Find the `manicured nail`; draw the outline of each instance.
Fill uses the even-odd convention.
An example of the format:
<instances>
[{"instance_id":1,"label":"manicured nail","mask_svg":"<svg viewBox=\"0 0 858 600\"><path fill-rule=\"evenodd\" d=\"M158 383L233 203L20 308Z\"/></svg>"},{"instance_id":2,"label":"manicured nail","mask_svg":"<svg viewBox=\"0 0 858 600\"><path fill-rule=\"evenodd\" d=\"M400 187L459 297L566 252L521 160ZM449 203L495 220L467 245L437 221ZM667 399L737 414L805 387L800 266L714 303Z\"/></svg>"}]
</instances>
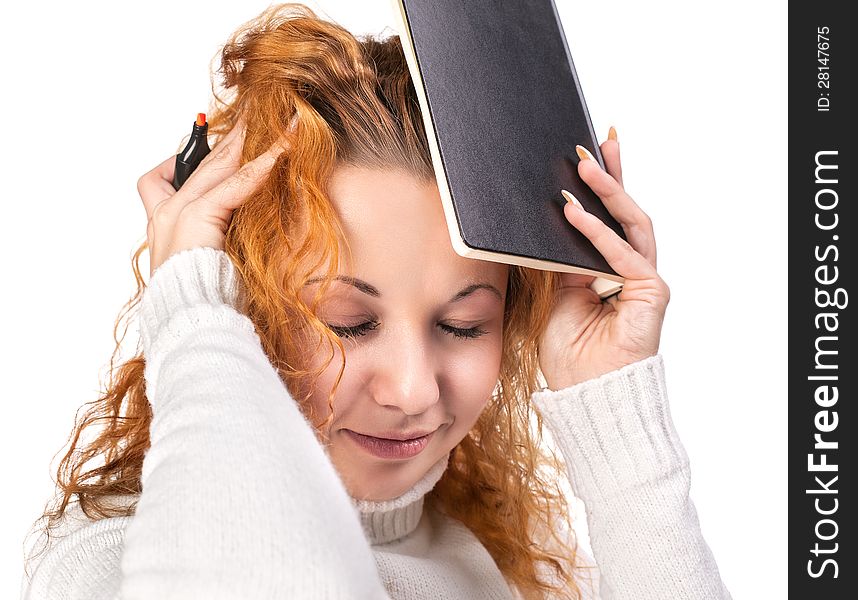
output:
<instances>
[{"instance_id":1,"label":"manicured nail","mask_svg":"<svg viewBox=\"0 0 858 600\"><path fill-rule=\"evenodd\" d=\"M616 130L614 126L610 126L608 134L608 139L611 140L617 141L617 134Z\"/></svg>"},{"instance_id":2,"label":"manicured nail","mask_svg":"<svg viewBox=\"0 0 858 600\"><path fill-rule=\"evenodd\" d=\"M592 154L584 147L580 145L576 145L576 152L581 160L592 160L596 162Z\"/></svg>"},{"instance_id":3,"label":"manicured nail","mask_svg":"<svg viewBox=\"0 0 858 600\"><path fill-rule=\"evenodd\" d=\"M567 201L567 203L571 203L579 209L584 210L581 204L571 193L562 188L561 193Z\"/></svg>"}]
</instances>

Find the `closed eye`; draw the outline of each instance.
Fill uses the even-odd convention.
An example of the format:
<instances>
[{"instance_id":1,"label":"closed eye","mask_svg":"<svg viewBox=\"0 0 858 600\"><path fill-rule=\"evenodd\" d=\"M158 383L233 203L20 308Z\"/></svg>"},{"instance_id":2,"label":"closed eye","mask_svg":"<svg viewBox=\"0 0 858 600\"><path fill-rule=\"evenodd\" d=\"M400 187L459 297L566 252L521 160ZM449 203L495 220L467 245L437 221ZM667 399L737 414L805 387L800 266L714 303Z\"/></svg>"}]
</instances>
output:
<instances>
[{"instance_id":1,"label":"closed eye","mask_svg":"<svg viewBox=\"0 0 858 600\"><path fill-rule=\"evenodd\" d=\"M339 326L327 325L331 330L341 338L352 338L365 335L369 331L376 328L379 324L377 321L372 321L353 326Z\"/></svg>"},{"instance_id":2,"label":"closed eye","mask_svg":"<svg viewBox=\"0 0 858 600\"><path fill-rule=\"evenodd\" d=\"M331 330L340 337L345 338L353 338L365 335L368 332L378 327L380 323L376 320L353 326L339 326L327 325ZM471 339L479 337L488 332L478 327L468 328L458 328L443 324L438 325L445 332L458 338Z\"/></svg>"},{"instance_id":3,"label":"closed eye","mask_svg":"<svg viewBox=\"0 0 858 600\"><path fill-rule=\"evenodd\" d=\"M465 328L457 328L443 324L439 324L439 327L446 332L451 334L459 338L476 338L488 333L478 327L463 329Z\"/></svg>"}]
</instances>

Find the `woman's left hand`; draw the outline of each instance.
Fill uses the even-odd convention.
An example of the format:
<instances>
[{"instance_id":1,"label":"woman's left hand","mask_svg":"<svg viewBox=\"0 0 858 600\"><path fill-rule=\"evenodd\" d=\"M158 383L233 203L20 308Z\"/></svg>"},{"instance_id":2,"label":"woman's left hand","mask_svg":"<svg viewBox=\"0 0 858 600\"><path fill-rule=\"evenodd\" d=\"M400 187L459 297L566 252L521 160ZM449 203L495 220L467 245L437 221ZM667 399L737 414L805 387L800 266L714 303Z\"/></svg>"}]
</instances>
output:
<instances>
[{"instance_id":1,"label":"woman's left hand","mask_svg":"<svg viewBox=\"0 0 858 600\"><path fill-rule=\"evenodd\" d=\"M578 174L600 198L607 209L622 226L628 241L624 240L598 218L569 201L564 208L566 219L591 241L615 271L626 280L620 293L603 301L588 287L595 277L568 273L561 273L561 290L545 331L539 341L539 361L549 389L558 390L604 374L656 354L658 350L662 325L670 294L668 286L656 272L656 244L651 220L624 190L618 143L614 130L600 147L607 169L606 173L596 161L578 152L582 159L578 166Z\"/></svg>"}]
</instances>

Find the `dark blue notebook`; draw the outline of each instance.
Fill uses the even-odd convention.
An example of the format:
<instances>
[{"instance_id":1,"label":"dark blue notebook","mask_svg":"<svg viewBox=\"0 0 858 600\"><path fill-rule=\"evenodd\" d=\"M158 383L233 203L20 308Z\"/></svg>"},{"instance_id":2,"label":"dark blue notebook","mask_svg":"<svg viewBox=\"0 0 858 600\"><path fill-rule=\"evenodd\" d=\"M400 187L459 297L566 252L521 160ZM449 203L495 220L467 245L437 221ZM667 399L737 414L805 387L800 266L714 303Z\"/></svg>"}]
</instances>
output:
<instances>
[{"instance_id":1,"label":"dark blue notebook","mask_svg":"<svg viewBox=\"0 0 858 600\"><path fill-rule=\"evenodd\" d=\"M603 298L620 290L624 280L608 264L591 242L564 218L562 188L571 191L583 206L626 240L622 228L577 173L576 143L585 147L605 166L553 0L392 0L403 47L420 104L453 248L461 256L554 271L572 272L597 276L591 287Z\"/></svg>"}]
</instances>

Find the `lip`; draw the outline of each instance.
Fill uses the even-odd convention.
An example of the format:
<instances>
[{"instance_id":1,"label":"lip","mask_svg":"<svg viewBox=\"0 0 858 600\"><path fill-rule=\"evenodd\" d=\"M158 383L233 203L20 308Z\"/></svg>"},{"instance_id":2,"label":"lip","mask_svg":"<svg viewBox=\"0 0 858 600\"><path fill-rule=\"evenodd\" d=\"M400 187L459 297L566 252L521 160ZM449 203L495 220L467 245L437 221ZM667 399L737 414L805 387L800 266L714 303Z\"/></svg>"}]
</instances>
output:
<instances>
[{"instance_id":1,"label":"lip","mask_svg":"<svg viewBox=\"0 0 858 600\"><path fill-rule=\"evenodd\" d=\"M406 459L414 457L424 450L435 433L434 431L422 436L413 439L401 440L382 438L365 435L344 428L345 434L364 450L376 457L387 459Z\"/></svg>"},{"instance_id":2,"label":"lip","mask_svg":"<svg viewBox=\"0 0 858 600\"><path fill-rule=\"evenodd\" d=\"M401 434L397 432L381 432L380 435L376 436L368 434L361 434L373 438L397 441L407 441L424 437L434 432L432 431L416 431L418 430L405 434Z\"/></svg>"}]
</instances>

